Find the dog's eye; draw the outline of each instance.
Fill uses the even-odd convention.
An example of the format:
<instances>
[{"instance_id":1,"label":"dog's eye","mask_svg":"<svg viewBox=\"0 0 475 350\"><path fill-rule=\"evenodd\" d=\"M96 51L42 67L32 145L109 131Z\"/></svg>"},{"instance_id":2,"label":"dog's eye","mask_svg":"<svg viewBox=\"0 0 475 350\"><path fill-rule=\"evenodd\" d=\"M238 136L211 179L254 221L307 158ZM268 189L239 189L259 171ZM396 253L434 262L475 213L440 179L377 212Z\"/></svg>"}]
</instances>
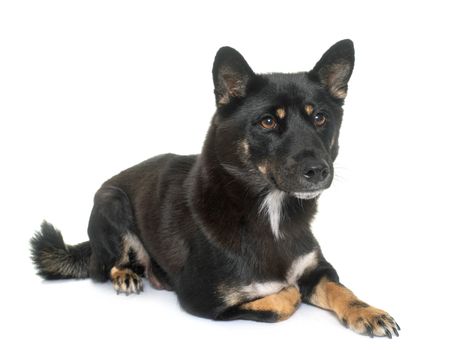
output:
<instances>
[{"instance_id":1,"label":"dog's eye","mask_svg":"<svg viewBox=\"0 0 475 350\"><path fill-rule=\"evenodd\" d=\"M272 129L276 127L277 125L276 119L272 116L270 115L266 115L259 121L259 125L264 128L267 129Z\"/></svg>"},{"instance_id":2,"label":"dog's eye","mask_svg":"<svg viewBox=\"0 0 475 350\"><path fill-rule=\"evenodd\" d=\"M321 127L326 123L327 119L324 113L319 112L314 115L313 120L314 125L318 127Z\"/></svg>"}]
</instances>

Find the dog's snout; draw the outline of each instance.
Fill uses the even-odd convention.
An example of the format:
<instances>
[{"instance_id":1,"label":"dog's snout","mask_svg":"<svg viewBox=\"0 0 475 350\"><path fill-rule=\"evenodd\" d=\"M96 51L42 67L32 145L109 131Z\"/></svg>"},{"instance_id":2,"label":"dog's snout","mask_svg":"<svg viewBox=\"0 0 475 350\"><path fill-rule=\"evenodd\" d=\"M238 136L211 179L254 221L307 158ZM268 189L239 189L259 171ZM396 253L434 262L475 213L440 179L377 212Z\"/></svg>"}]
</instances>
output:
<instances>
[{"instance_id":1,"label":"dog's snout","mask_svg":"<svg viewBox=\"0 0 475 350\"><path fill-rule=\"evenodd\" d=\"M325 162L321 161L323 162L313 164L309 164L308 166L304 168L303 175L306 180L310 182L315 183L321 182L327 179L330 174L330 169L329 165Z\"/></svg>"}]
</instances>

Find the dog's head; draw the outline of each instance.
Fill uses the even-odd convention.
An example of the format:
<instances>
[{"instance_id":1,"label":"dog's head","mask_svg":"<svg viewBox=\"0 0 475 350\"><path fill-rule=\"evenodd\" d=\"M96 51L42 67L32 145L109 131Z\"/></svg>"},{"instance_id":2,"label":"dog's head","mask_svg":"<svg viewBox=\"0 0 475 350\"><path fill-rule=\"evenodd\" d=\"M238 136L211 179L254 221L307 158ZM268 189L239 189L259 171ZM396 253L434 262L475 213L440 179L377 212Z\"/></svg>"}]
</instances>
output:
<instances>
[{"instance_id":1,"label":"dog's head","mask_svg":"<svg viewBox=\"0 0 475 350\"><path fill-rule=\"evenodd\" d=\"M343 113L342 106L347 93L347 85L353 70L354 60L354 52L353 43L349 40L343 40L332 46L309 72L290 74L275 73L271 74L255 74L242 56L235 50L229 47L223 47L217 53L213 68L213 76L217 108L217 112L213 120L212 127L215 154L220 164L227 170L252 185L271 190L277 189L299 198L307 199L314 198L331 184L333 177L333 163L338 153L338 137Z\"/></svg>"}]
</instances>

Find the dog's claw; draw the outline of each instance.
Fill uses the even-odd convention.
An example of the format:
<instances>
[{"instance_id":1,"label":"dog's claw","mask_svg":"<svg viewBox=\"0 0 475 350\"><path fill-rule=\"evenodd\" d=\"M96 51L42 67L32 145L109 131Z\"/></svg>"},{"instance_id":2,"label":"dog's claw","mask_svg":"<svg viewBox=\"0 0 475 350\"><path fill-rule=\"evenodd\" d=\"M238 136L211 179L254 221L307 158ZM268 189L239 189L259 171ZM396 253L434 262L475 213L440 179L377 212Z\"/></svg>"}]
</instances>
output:
<instances>
[{"instance_id":1,"label":"dog's claw","mask_svg":"<svg viewBox=\"0 0 475 350\"><path fill-rule=\"evenodd\" d=\"M372 328L369 324L365 324L366 329L369 336L372 338L374 337L373 329Z\"/></svg>"},{"instance_id":2,"label":"dog's claw","mask_svg":"<svg viewBox=\"0 0 475 350\"><path fill-rule=\"evenodd\" d=\"M392 329L394 334L398 337L399 337L399 334L396 328L394 326Z\"/></svg>"},{"instance_id":3,"label":"dog's claw","mask_svg":"<svg viewBox=\"0 0 475 350\"><path fill-rule=\"evenodd\" d=\"M133 271L127 268L118 269L117 268L112 269L113 273L111 277L113 281L113 286L117 293L118 294L124 293L127 296L134 293L139 294L143 289L143 283L140 277Z\"/></svg>"},{"instance_id":4,"label":"dog's claw","mask_svg":"<svg viewBox=\"0 0 475 350\"><path fill-rule=\"evenodd\" d=\"M377 324L383 329L385 333L388 338L392 339L392 334L390 330L388 328L386 324L383 320L381 320L381 319L377 321Z\"/></svg>"},{"instance_id":5,"label":"dog's claw","mask_svg":"<svg viewBox=\"0 0 475 350\"><path fill-rule=\"evenodd\" d=\"M392 335L390 331L386 328L385 327L385 332L388 338L392 339Z\"/></svg>"}]
</instances>

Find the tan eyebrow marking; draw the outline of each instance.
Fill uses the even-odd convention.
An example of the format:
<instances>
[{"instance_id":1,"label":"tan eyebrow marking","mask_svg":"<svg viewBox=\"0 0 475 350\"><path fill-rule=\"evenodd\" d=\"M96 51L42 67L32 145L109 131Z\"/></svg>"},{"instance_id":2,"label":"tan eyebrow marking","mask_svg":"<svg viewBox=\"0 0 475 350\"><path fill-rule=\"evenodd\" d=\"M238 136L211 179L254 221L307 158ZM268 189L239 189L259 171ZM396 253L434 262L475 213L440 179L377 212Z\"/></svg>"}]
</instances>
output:
<instances>
[{"instance_id":1,"label":"tan eyebrow marking","mask_svg":"<svg viewBox=\"0 0 475 350\"><path fill-rule=\"evenodd\" d=\"M308 115L310 116L313 112L314 111L314 107L312 105L308 104L306 105L304 106L306 107L304 107L307 114Z\"/></svg>"},{"instance_id":2,"label":"tan eyebrow marking","mask_svg":"<svg viewBox=\"0 0 475 350\"><path fill-rule=\"evenodd\" d=\"M285 118L286 114L285 109L282 107L281 107L277 109L276 112L277 117L279 117L281 119Z\"/></svg>"}]
</instances>

